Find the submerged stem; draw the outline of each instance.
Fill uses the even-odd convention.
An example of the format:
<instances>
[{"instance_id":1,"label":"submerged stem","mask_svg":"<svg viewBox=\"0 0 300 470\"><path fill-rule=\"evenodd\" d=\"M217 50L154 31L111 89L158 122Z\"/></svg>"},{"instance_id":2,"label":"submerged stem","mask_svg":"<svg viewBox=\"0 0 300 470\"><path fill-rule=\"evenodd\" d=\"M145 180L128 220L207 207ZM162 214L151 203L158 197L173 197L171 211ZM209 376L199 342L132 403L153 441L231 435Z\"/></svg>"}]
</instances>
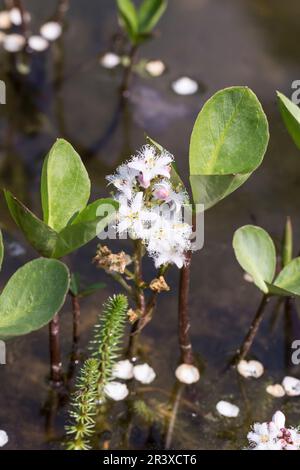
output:
<instances>
[{"instance_id":1,"label":"submerged stem","mask_svg":"<svg viewBox=\"0 0 300 470\"><path fill-rule=\"evenodd\" d=\"M190 251L186 253L186 263L182 268L180 272L179 295L178 318L178 327L179 343L181 354L181 362L188 364L193 364L193 354L189 331L190 329L189 306L190 275L191 265L192 252Z\"/></svg>"},{"instance_id":2,"label":"submerged stem","mask_svg":"<svg viewBox=\"0 0 300 470\"><path fill-rule=\"evenodd\" d=\"M81 314L80 309L79 297L76 295L71 294L72 305L73 317L73 346L75 346L78 344L80 335L79 331L80 325L80 318Z\"/></svg>"},{"instance_id":3,"label":"submerged stem","mask_svg":"<svg viewBox=\"0 0 300 470\"><path fill-rule=\"evenodd\" d=\"M59 335L60 329L60 323L59 316L57 313L49 324L50 356L50 379L54 386L59 386L62 382L62 367L61 356Z\"/></svg>"},{"instance_id":4,"label":"submerged stem","mask_svg":"<svg viewBox=\"0 0 300 470\"><path fill-rule=\"evenodd\" d=\"M264 315L265 308L269 300L269 296L266 294L264 294L259 305L258 309L254 318L247 334L238 352L236 361L237 363L244 359L247 355L252 345L261 323Z\"/></svg>"}]
</instances>

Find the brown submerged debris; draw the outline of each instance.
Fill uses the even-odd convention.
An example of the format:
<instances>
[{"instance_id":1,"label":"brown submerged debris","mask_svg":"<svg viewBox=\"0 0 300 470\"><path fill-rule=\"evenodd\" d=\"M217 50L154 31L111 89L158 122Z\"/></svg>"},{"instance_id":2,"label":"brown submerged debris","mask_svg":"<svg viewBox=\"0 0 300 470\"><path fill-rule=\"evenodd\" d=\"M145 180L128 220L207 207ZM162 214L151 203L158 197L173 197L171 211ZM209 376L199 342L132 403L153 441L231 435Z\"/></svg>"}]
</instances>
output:
<instances>
[{"instance_id":1,"label":"brown submerged debris","mask_svg":"<svg viewBox=\"0 0 300 470\"><path fill-rule=\"evenodd\" d=\"M169 291L170 289L169 285L166 283L165 279L162 275L158 277L160 278L156 278L151 281L150 286L149 286L152 291L160 293L161 292L165 291Z\"/></svg>"},{"instance_id":2,"label":"brown submerged debris","mask_svg":"<svg viewBox=\"0 0 300 470\"><path fill-rule=\"evenodd\" d=\"M131 258L123 251L115 254L111 252L111 250L106 246L98 245L96 255L93 260L94 263L96 263L98 268L101 268L108 272L114 272L122 274L125 272L126 266L131 263Z\"/></svg>"},{"instance_id":3,"label":"brown submerged debris","mask_svg":"<svg viewBox=\"0 0 300 470\"><path fill-rule=\"evenodd\" d=\"M132 324L136 322L140 317L141 319L142 312L139 310L129 309L127 313L128 318L130 323Z\"/></svg>"}]
</instances>

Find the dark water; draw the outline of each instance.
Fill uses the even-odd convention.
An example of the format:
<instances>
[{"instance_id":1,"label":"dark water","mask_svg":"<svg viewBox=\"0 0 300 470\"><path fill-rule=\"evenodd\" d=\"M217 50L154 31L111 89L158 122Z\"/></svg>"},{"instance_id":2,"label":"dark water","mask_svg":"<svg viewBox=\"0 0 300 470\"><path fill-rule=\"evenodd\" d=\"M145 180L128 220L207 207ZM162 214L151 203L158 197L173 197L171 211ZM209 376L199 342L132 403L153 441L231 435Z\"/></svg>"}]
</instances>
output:
<instances>
[{"instance_id":1,"label":"dark water","mask_svg":"<svg viewBox=\"0 0 300 470\"><path fill-rule=\"evenodd\" d=\"M173 373L178 361L177 332L176 269L171 271L169 281L174 290L162 297L153 321L143 332L144 357L156 370L158 379L149 387L138 387L127 402L111 406L105 418L100 421L95 447L128 448L163 447L175 398L182 394L171 446L180 449L234 449L243 447L250 423L267 420L277 408L284 410L291 425L300 425L300 400L296 398L274 399L265 392L266 384L281 381L285 374L300 376L300 368L290 365L291 341L300 338L300 321L294 304L291 312L275 311L276 302L270 304L263 325L252 350L253 355L264 363L266 371L261 380L244 381L232 370L225 372L224 367L245 334L260 299L258 290L244 281L232 251L231 242L234 230L245 223L256 223L267 229L279 243L286 215L291 215L294 224L296 250L300 248L300 155L291 142L279 117L275 96L276 88L290 96L292 81L300 78L299 20L300 6L298 0L172 0L159 29L162 35L139 51L142 58L162 58L168 65L168 73L159 79L149 80L134 77L131 101L117 121L113 119L117 104L121 72L107 72L98 65L97 56L109 47L110 39L117 29L116 12L112 0L72 0L63 39L49 53L32 56L32 74L23 78L12 72L10 57L0 52L1 78L7 83L7 105L0 108L0 184L11 189L36 212L40 211L38 189L42 160L56 137L65 137L77 148L85 160L93 185L94 197L107 194L104 176L142 144L145 131L174 153L181 171L187 177L189 137L194 120L204 101L218 89L232 85L247 85L255 91L262 102L270 123L271 140L264 164L241 189L207 213L205 220L205 248L195 256L192 271L192 339L201 370L201 382L188 390L177 390ZM10 439L6 449L34 449L59 448L67 409L48 388L48 338L46 329L9 342L7 366L0 366L0 428L8 432ZM105 298L118 288L91 264L97 242L93 241L69 259L73 269L81 272L86 281L105 281L108 287L82 303L82 349L87 344L92 326ZM9 216L2 197L0 201L0 224L3 229L7 250L1 281L2 286L16 268L35 255L21 237ZM183 73L189 75L203 83L205 94L186 98L173 95L169 83ZM56 2L29 0L25 3L32 13L36 27L53 14ZM65 367L68 363L71 347L71 305L67 302L62 314L62 337ZM219 417L214 407L220 399L232 401L242 409L238 419L230 420ZM155 421L148 425L132 411L136 399L143 399L155 412ZM27 252L19 257L10 256L11 242L20 242Z\"/></svg>"}]
</instances>

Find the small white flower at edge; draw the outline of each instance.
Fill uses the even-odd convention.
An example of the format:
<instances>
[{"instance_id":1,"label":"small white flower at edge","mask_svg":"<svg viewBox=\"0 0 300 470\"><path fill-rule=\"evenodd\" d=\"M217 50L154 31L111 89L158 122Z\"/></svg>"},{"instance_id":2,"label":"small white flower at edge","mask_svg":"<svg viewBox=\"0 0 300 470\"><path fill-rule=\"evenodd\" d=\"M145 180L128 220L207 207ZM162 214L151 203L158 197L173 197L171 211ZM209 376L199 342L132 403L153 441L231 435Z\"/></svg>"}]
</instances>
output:
<instances>
[{"instance_id":1,"label":"small white flower at edge","mask_svg":"<svg viewBox=\"0 0 300 470\"><path fill-rule=\"evenodd\" d=\"M9 439L7 434L6 431L2 430L0 430L0 447L1 447L5 446L8 442Z\"/></svg>"},{"instance_id":2,"label":"small white flower at edge","mask_svg":"<svg viewBox=\"0 0 300 470\"><path fill-rule=\"evenodd\" d=\"M200 378L200 374L198 368L192 365L184 363L177 367L177 368L175 372L175 375L178 380L182 383L188 384L192 384L198 382Z\"/></svg>"},{"instance_id":3,"label":"small white flower at edge","mask_svg":"<svg viewBox=\"0 0 300 470\"><path fill-rule=\"evenodd\" d=\"M133 371L134 378L138 381L144 384L148 384L152 382L153 382L156 377L156 374L154 370L149 365L145 363L146 364L138 365L134 366Z\"/></svg>"},{"instance_id":4,"label":"small white flower at edge","mask_svg":"<svg viewBox=\"0 0 300 470\"><path fill-rule=\"evenodd\" d=\"M127 358L126 360L122 360L116 363L113 368L112 373L112 377L125 380L129 380L133 378L133 365Z\"/></svg>"},{"instance_id":5,"label":"small white flower at edge","mask_svg":"<svg viewBox=\"0 0 300 470\"><path fill-rule=\"evenodd\" d=\"M216 406L217 411L222 415L226 417L232 418L236 418L239 414L240 410L237 406L229 402L221 400L221 401L218 402Z\"/></svg>"},{"instance_id":6,"label":"small white flower at edge","mask_svg":"<svg viewBox=\"0 0 300 470\"><path fill-rule=\"evenodd\" d=\"M126 385L116 381L111 381L113 382L109 382L104 388L104 391L107 397L108 397L115 401L119 401L123 400L128 396L129 392L129 391Z\"/></svg>"}]
</instances>

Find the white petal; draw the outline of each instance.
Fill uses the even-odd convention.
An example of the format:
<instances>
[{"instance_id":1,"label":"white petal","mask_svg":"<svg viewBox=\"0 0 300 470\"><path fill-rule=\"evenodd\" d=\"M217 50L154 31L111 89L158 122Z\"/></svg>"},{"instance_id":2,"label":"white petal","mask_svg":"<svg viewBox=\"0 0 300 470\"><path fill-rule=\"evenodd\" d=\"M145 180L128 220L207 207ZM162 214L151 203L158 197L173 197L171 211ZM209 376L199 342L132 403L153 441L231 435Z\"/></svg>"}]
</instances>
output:
<instances>
[{"instance_id":1,"label":"white petal","mask_svg":"<svg viewBox=\"0 0 300 470\"><path fill-rule=\"evenodd\" d=\"M180 366L178 366L175 372L176 378L181 382L186 384L190 384L198 382L200 378L200 374L198 368L192 365L182 363Z\"/></svg>"},{"instance_id":2,"label":"white petal","mask_svg":"<svg viewBox=\"0 0 300 470\"><path fill-rule=\"evenodd\" d=\"M8 34L4 39L3 43L3 47L7 52L11 52L13 53L21 51L24 47L26 42L24 36L19 34Z\"/></svg>"},{"instance_id":3,"label":"white petal","mask_svg":"<svg viewBox=\"0 0 300 470\"><path fill-rule=\"evenodd\" d=\"M7 444L9 439L7 434L4 430L0 430L0 447L2 447Z\"/></svg>"},{"instance_id":4,"label":"white petal","mask_svg":"<svg viewBox=\"0 0 300 470\"><path fill-rule=\"evenodd\" d=\"M248 361L244 360L241 360L238 365L237 368L239 374L246 378L251 378L249 377L258 378L262 376L264 372L264 368L262 364L258 361L252 360Z\"/></svg>"},{"instance_id":5,"label":"white petal","mask_svg":"<svg viewBox=\"0 0 300 470\"><path fill-rule=\"evenodd\" d=\"M40 52L45 50L48 48L49 44L47 40L41 36L37 35L32 35L34 36L29 37L28 42L29 45L32 50Z\"/></svg>"},{"instance_id":6,"label":"white petal","mask_svg":"<svg viewBox=\"0 0 300 470\"><path fill-rule=\"evenodd\" d=\"M133 378L133 364L128 360L123 360L116 363L113 368L112 375L115 378L123 379L124 380L128 380Z\"/></svg>"},{"instance_id":7,"label":"white petal","mask_svg":"<svg viewBox=\"0 0 300 470\"><path fill-rule=\"evenodd\" d=\"M124 399L128 396L129 392L127 386L124 384L115 381L111 381L113 382L110 382L105 386L104 391L107 396L115 401L120 401Z\"/></svg>"},{"instance_id":8,"label":"white petal","mask_svg":"<svg viewBox=\"0 0 300 470\"><path fill-rule=\"evenodd\" d=\"M198 85L196 81L191 79L188 77L182 77L172 83L172 88L175 93L179 95L190 95L195 94L198 90Z\"/></svg>"},{"instance_id":9,"label":"white petal","mask_svg":"<svg viewBox=\"0 0 300 470\"><path fill-rule=\"evenodd\" d=\"M238 416L240 411L238 407L237 406L226 401L219 401L216 406L217 411L222 415L226 417L231 417L233 418Z\"/></svg>"},{"instance_id":10,"label":"white petal","mask_svg":"<svg viewBox=\"0 0 300 470\"><path fill-rule=\"evenodd\" d=\"M140 382L144 384L148 384L152 382L155 379L156 375L154 370L149 365L145 363L145 364L134 366L133 371L134 378Z\"/></svg>"},{"instance_id":11,"label":"white petal","mask_svg":"<svg viewBox=\"0 0 300 470\"><path fill-rule=\"evenodd\" d=\"M133 212L139 212L141 209L143 198L143 193L141 192L139 192L134 198L131 205L131 208Z\"/></svg>"},{"instance_id":12,"label":"white petal","mask_svg":"<svg viewBox=\"0 0 300 470\"><path fill-rule=\"evenodd\" d=\"M107 52L109 53L104 54L100 60L100 62L103 67L108 69L112 69L116 67L120 64L121 60L121 58L116 54L111 52Z\"/></svg>"},{"instance_id":13,"label":"white petal","mask_svg":"<svg viewBox=\"0 0 300 470\"><path fill-rule=\"evenodd\" d=\"M288 396L300 396L300 380L296 378L290 376L286 376L283 380L282 385L284 387L285 391Z\"/></svg>"},{"instance_id":14,"label":"white petal","mask_svg":"<svg viewBox=\"0 0 300 470\"><path fill-rule=\"evenodd\" d=\"M266 391L271 395L279 398L284 396L285 395L285 391L281 384L275 384L274 385L270 385L266 387Z\"/></svg>"},{"instance_id":15,"label":"white petal","mask_svg":"<svg viewBox=\"0 0 300 470\"><path fill-rule=\"evenodd\" d=\"M62 27L59 23L54 21L52 21L45 23L40 29L40 33L43 37L49 41L54 41L60 37L62 33Z\"/></svg>"},{"instance_id":16,"label":"white petal","mask_svg":"<svg viewBox=\"0 0 300 470\"><path fill-rule=\"evenodd\" d=\"M272 420L272 422L275 424L278 429L281 429L285 427L285 423L286 419L284 414L280 411L278 411L273 415Z\"/></svg>"}]
</instances>

